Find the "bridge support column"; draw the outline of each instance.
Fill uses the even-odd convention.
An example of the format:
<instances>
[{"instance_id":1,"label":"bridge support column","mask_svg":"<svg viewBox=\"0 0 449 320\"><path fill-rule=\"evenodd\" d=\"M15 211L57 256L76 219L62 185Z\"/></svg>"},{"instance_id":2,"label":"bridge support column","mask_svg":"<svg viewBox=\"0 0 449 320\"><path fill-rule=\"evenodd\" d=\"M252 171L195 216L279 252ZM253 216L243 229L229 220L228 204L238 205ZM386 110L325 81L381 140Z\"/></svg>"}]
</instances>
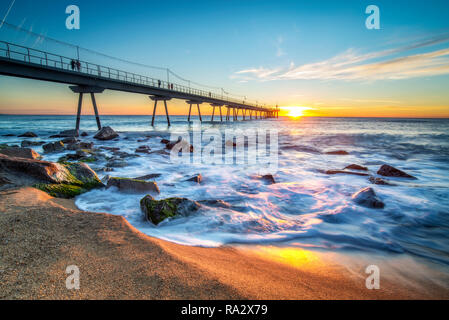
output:
<instances>
[{"instance_id":1,"label":"bridge support column","mask_svg":"<svg viewBox=\"0 0 449 320\"><path fill-rule=\"evenodd\" d=\"M190 122L191 117L191 113L192 105L196 104L197 106L198 114L201 122L202 122L202 118L200 108L200 104L204 103L201 101L187 101L187 102L189 105L189 109L188 122Z\"/></svg>"},{"instance_id":2,"label":"bridge support column","mask_svg":"<svg viewBox=\"0 0 449 320\"><path fill-rule=\"evenodd\" d=\"M104 90L104 88L97 87L93 86L70 86L69 88L75 93L79 94L77 113L76 124L76 131L78 136L79 134L80 124L82 108L83 98L84 93L90 93L92 103L96 119L98 130L101 130L102 126L101 125L98 109L96 102L95 95L95 93L102 93Z\"/></svg>"},{"instance_id":3,"label":"bridge support column","mask_svg":"<svg viewBox=\"0 0 449 320\"><path fill-rule=\"evenodd\" d=\"M153 112L152 121L151 125L154 126L155 117L157 106L158 101L162 101L164 102L166 117L168 126L171 126L168 110L167 103L167 101L171 100L171 98L166 96L150 96L150 99L154 101L155 102L154 105Z\"/></svg>"},{"instance_id":4,"label":"bridge support column","mask_svg":"<svg viewBox=\"0 0 449 320\"><path fill-rule=\"evenodd\" d=\"M218 107L220 111L220 118L221 122L223 121L222 114L222 106L221 104L217 104L213 103L211 104L213 108L212 118L211 120L213 123L215 114L215 108L217 108Z\"/></svg>"}]
</instances>

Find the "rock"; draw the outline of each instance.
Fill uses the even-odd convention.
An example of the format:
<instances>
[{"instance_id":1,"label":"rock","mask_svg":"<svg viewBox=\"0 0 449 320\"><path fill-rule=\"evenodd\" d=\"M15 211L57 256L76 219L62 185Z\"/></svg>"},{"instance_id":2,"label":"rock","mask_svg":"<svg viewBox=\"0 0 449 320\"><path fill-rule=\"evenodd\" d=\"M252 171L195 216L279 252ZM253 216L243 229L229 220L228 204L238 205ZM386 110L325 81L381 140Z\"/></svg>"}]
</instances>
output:
<instances>
[{"instance_id":1,"label":"rock","mask_svg":"<svg viewBox=\"0 0 449 320\"><path fill-rule=\"evenodd\" d=\"M81 149L85 149L90 150L94 148L94 143L92 142L80 142L80 147Z\"/></svg>"},{"instance_id":2,"label":"rock","mask_svg":"<svg viewBox=\"0 0 449 320\"><path fill-rule=\"evenodd\" d=\"M324 154L333 155L348 155L350 154L346 151L342 150L336 150L338 151L333 151L327 152Z\"/></svg>"},{"instance_id":3,"label":"rock","mask_svg":"<svg viewBox=\"0 0 449 320\"><path fill-rule=\"evenodd\" d=\"M94 137L95 139L102 140L111 140L117 138L119 135L110 127L103 127Z\"/></svg>"},{"instance_id":4,"label":"rock","mask_svg":"<svg viewBox=\"0 0 449 320\"><path fill-rule=\"evenodd\" d=\"M149 154L151 149L147 146L139 146L138 149L135 150L136 153L144 153Z\"/></svg>"},{"instance_id":5,"label":"rock","mask_svg":"<svg viewBox=\"0 0 449 320\"><path fill-rule=\"evenodd\" d=\"M147 175L135 178L137 180L148 180L160 177L162 175L160 174L149 174Z\"/></svg>"},{"instance_id":6,"label":"rock","mask_svg":"<svg viewBox=\"0 0 449 320\"><path fill-rule=\"evenodd\" d=\"M375 177L371 176L370 176L368 180L373 184L380 185L387 185L392 186L394 185L380 178Z\"/></svg>"},{"instance_id":7,"label":"rock","mask_svg":"<svg viewBox=\"0 0 449 320\"><path fill-rule=\"evenodd\" d=\"M14 157L9 157L5 155L0 155L0 172L3 172L3 176L17 185L32 185L55 196L69 197L73 196L74 192L85 192L91 189L102 185L96 173L87 165L82 163L64 164L38 160ZM66 190L66 195L63 194Z\"/></svg>"},{"instance_id":8,"label":"rock","mask_svg":"<svg viewBox=\"0 0 449 320\"><path fill-rule=\"evenodd\" d=\"M2 154L10 157L14 157L30 159L41 159L42 157L36 152L32 149L28 148L12 147L6 147L4 148L0 148L0 154Z\"/></svg>"},{"instance_id":9,"label":"rock","mask_svg":"<svg viewBox=\"0 0 449 320\"><path fill-rule=\"evenodd\" d=\"M180 152L190 150L188 151L192 152L194 151L194 147L185 140L177 140L179 141L170 142L166 144L166 149L171 150L177 151Z\"/></svg>"},{"instance_id":10,"label":"rock","mask_svg":"<svg viewBox=\"0 0 449 320\"><path fill-rule=\"evenodd\" d=\"M106 167L115 168L122 168L128 166L128 163L124 160L119 159L115 159L107 162Z\"/></svg>"},{"instance_id":11,"label":"rock","mask_svg":"<svg viewBox=\"0 0 449 320\"><path fill-rule=\"evenodd\" d=\"M164 139L163 140L162 138L161 143L167 145L169 142L170 144L170 140Z\"/></svg>"},{"instance_id":12,"label":"rock","mask_svg":"<svg viewBox=\"0 0 449 320\"><path fill-rule=\"evenodd\" d=\"M120 148L118 147L106 147L103 146L99 148L102 149L109 151L114 152L116 152L120 150Z\"/></svg>"},{"instance_id":13,"label":"rock","mask_svg":"<svg viewBox=\"0 0 449 320\"><path fill-rule=\"evenodd\" d=\"M111 177L108 181L107 188L113 187L117 187L120 191L141 192L151 192L160 193L159 188L155 182L148 182L146 181L127 178L123 178Z\"/></svg>"},{"instance_id":14,"label":"rock","mask_svg":"<svg viewBox=\"0 0 449 320\"><path fill-rule=\"evenodd\" d=\"M165 155L170 155L170 153L165 150L157 150L155 151L151 151L150 154L154 154Z\"/></svg>"},{"instance_id":15,"label":"rock","mask_svg":"<svg viewBox=\"0 0 449 320\"><path fill-rule=\"evenodd\" d=\"M10 181L6 178L0 176L0 187L3 187L5 185L11 184L11 181Z\"/></svg>"},{"instance_id":16,"label":"rock","mask_svg":"<svg viewBox=\"0 0 449 320\"><path fill-rule=\"evenodd\" d=\"M366 173L356 172L340 170L328 170L323 173L330 175L341 174L345 174L361 176L368 176L370 175Z\"/></svg>"},{"instance_id":17,"label":"rock","mask_svg":"<svg viewBox=\"0 0 449 320\"><path fill-rule=\"evenodd\" d=\"M261 180L268 184L275 184L276 182L274 178L271 174L266 174L268 175L264 175L260 177Z\"/></svg>"},{"instance_id":18,"label":"rock","mask_svg":"<svg viewBox=\"0 0 449 320\"><path fill-rule=\"evenodd\" d=\"M382 167L378 170L377 174L388 177L394 177L405 178L416 179L416 178L400 170L388 165L385 164L381 166Z\"/></svg>"},{"instance_id":19,"label":"rock","mask_svg":"<svg viewBox=\"0 0 449 320\"><path fill-rule=\"evenodd\" d=\"M62 138L67 137L78 137L78 133L77 130L73 129L69 130L62 131L58 134L53 137L56 137Z\"/></svg>"},{"instance_id":20,"label":"rock","mask_svg":"<svg viewBox=\"0 0 449 320\"><path fill-rule=\"evenodd\" d=\"M186 180L184 181L188 181L198 183L198 184L202 182L202 176L201 174L197 174L193 176L194 177L189 178Z\"/></svg>"},{"instance_id":21,"label":"rock","mask_svg":"<svg viewBox=\"0 0 449 320\"><path fill-rule=\"evenodd\" d=\"M25 140L21 142L21 147L24 148L36 146L40 146L44 144L46 142L35 141L31 141Z\"/></svg>"},{"instance_id":22,"label":"rock","mask_svg":"<svg viewBox=\"0 0 449 320\"><path fill-rule=\"evenodd\" d=\"M156 200L148 195L141 199L140 204L141 209L147 219L154 224L157 225L165 219L174 217L179 216L187 216L193 212L198 210L200 207L200 203L184 198L170 198L162 200Z\"/></svg>"},{"instance_id":23,"label":"rock","mask_svg":"<svg viewBox=\"0 0 449 320\"><path fill-rule=\"evenodd\" d=\"M66 137L68 138L63 138L65 139L61 140L64 144L71 144L78 143L78 139L75 137Z\"/></svg>"},{"instance_id":24,"label":"rock","mask_svg":"<svg viewBox=\"0 0 449 320\"><path fill-rule=\"evenodd\" d=\"M73 143L66 145L66 149L72 151L80 150L81 148L80 144L78 141L77 143Z\"/></svg>"},{"instance_id":25,"label":"rock","mask_svg":"<svg viewBox=\"0 0 449 320\"><path fill-rule=\"evenodd\" d=\"M382 209L386 206L385 205L377 196L373 189L369 187L368 187L359 191L352 196L353 201L359 205L370 208L378 209Z\"/></svg>"},{"instance_id":26,"label":"rock","mask_svg":"<svg viewBox=\"0 0 449 320\"><path fill-rule=\"evenodd\" d=\"M355 164L352 164L348 166L343 169L355 170L364 171L368 171L368 168L366 167Z\"/></svg>"},{"instance_id":27,"label":"rock","mask_svg":"<svg viewBox=\"0 0 449 320\"><path fill-rule=\"evenodd\" d=\"M110 172L114 171L114 169L109 167L107 167L103 168L103 171L106 172Z\"/></svg>"},{"instance_id":28,"label":"rock","mask_svg":"<svg viewBox=\"0 0 449 320\"><path fill-rule=\"evenodd\" d=\"M207 205L208 206L218 207L223 208L231 208L231 205L228 203L222 200L199 200L198 203Z\"/></svg>"},{"instance_id":29,"label":"rock","mask_svg":"<svg viewBox=\"0 0 449 320\"><path fill-rule=\"evenodd\" d=\"M85 137L89 135L87 132L82 132L80 136Z\"/></svg>"},{"instance_id":30,"label":"rock","mask_svg":"<svg viewBox=\"0 0 449 320\"><path fill-rule=\"evenodd\" d=\"M18 136L19 137L24 137L33 138L38 137L37 134L36 134L32 132L27 132L23 134Z\"/></svg>"},{"instance_id":31,"label":"rock","mask_svg":"<svg viewBox=\"0 0 449 320\"><path fill-rule=\"evenodd\" d=\"M63 143L60 141L56 142L50 143L43 145L43 149L45 153L49 153L60 152L64 150L65 150L64 143Z\"/></svg>"},{"instance_id":32,"label":"rock","mask_svg":"<svg viewBox=\"0 0 449 320\"><path fill-rule=\"evenodd\" d=\"M5 137L15 137L15 135L13 134L6 134L1 136Z\"/></svg>"}]
</instances>

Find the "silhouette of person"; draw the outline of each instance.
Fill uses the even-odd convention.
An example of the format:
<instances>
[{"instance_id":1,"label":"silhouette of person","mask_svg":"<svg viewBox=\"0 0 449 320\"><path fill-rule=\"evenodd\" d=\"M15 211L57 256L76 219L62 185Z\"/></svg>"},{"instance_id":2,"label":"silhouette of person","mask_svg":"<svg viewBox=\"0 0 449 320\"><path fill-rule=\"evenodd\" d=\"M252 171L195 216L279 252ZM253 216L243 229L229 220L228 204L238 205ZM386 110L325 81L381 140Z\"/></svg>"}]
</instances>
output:
<instances>
[{"instance_id":1,"label":"silhouette of person","mask_svg":"<svg viewBox=\"0 0 449 320\"><path fill-rule=\"evenodd\" d=\"M72 58L70 65L71 65L71 69L74 70L75 68L75 62Z\"/></svg>"},{"instance_id":2,"label":"silhouette of person","mask_svg":"<svg viewBox=\"0 0 449 320\"><path fill-rule=\"evenodd\" d=\"M158 80L158 86L160 89L161 85L161 80Z\"/></svg>"}]
</instances>

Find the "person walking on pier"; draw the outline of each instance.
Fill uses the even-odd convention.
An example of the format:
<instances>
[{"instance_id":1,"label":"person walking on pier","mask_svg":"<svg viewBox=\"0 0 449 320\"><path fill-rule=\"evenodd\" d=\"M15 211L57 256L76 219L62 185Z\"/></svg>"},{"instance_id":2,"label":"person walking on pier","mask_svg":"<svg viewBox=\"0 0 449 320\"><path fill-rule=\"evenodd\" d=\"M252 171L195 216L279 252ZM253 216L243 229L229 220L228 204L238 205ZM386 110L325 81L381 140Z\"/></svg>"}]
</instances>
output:
<instances>
[{"instance_id":1,"label":"person walking on pier","mask_svg":"<svg viewBox=\"0 0 449 320\"><path fill-rule=\"evenodd\" d=\"M70 63L72 71L76 70L75 69L75 60L72 59Z\"/></svg>"},{"instance_id":2,"label":"person walking on pier","mask_svg":"<svg viewBox=\"0 0 449 320\"><path fill-rule=\"evenodd\" d=\"M160 89L161 85L161 80L158 80L158 86Z\"/></svg>"},{"instance_id":3,"label":"person walking on pier","mask_svg":"<svg viewBox=\"0 0 449 320\"><path fill-rule=\"evenodd\" d=\"M76 61L76 66L78 71L81 71L81 64L79 60Z\"/></svg>"},{"instance_id":4,"label":"person walking on pier","mask_svg":"<svg viewBox=\"0 0 449 320\"><path fill-rule=\"evenodd\" d=\"M171 90L173 90L173 82L170 86Z\"/></svg>"}]
</instances>

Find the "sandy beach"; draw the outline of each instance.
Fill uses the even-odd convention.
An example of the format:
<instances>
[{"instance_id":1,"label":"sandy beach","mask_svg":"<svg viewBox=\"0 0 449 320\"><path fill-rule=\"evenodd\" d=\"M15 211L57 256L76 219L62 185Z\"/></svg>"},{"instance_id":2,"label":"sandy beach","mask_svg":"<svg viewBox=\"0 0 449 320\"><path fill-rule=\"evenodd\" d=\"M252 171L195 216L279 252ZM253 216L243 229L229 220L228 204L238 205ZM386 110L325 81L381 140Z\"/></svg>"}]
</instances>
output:
<instances>
[{"instance_id":1,"label":"sandy beach","mask_svg":"<svg viewBox=\"0 0 449 320\"><path fill-rule=\"evenodd\" d=\"M230 247L206 248L183 246L146 236L131 226L123 217L77 210L72 200L56 199L34 188L25 187L1 191L0 196L0 299L7 299L407 299L447 298L449 294L440 288L416 291L390 280L382 280L382 290L366 290L363 275L354 275L341 265L320 258L312 254L303 253L303 264L289 265L273 258L264 251ZM70 265L77 265L80 270L80 290L67 290L65 286L65 268Z\"/></svg>"}]
</instances>

